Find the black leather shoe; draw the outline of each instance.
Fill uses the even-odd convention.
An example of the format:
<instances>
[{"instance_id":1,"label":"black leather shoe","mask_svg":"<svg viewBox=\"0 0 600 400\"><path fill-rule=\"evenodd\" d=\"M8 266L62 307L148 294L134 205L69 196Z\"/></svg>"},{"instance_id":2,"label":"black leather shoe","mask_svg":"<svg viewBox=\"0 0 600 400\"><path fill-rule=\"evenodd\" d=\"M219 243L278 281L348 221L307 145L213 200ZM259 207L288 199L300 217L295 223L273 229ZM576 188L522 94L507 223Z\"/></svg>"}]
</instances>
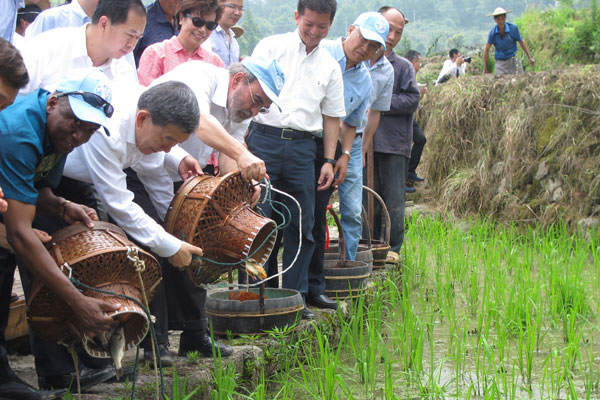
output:
<instances>
[{"instance_id":1,"label":"black leather shoe","mask_svg":"<svg viewBox=\"0 0 600 400\"><path fill-rule=\"evenodd\" d=\"M416 192L416 188L409 186L405 186L405 193L414 193Z\"/></svg>"},{"instance_id":2,"label":"black leather shoe","mask_svg":"<svg viewBox=\"0 0 600 400\"><path fill-rule=\"evenodd\" d=\"M407 181L419 182L423 182L425 179L421 177L420 177L415 173L408 173L407 176Z\"/></svg>"},{"instance_id":3,"label":"black leather shoe","mask_svg":"<svg viewBox=\"0 0 600 400\"><path fill-rule=\"evenodd\" d=\"M301 312L301 318L307 320L311 320L315 318L315 316L313 312L306 306L305 307Z\"/></svg>"},{"instance_id":4,"label":"black leather shoe","mask_svg":"<svg viewBox=\"0 0 600 400\"><path fill-rule=\"evenodd\" d=\"M169 351L167 344L159 344L157 350L160 357L160 363L162 367L168 367L172 366L174 362L173 357ZM154 365L154 360L152 348L144 348L144 360Z\"/></svg>"},{"instance_id":5,"label":"black leather shoe","mask_svg":"<svg viewBox=\"0 0 600 400\"><path fill-rule=\"evenodd\" d=\"M84 366L79 370L81 391L93 386L107 381L116 377L116 371L113 365L109 365L103 368L91 368ZM47 376L38 376L38 382L40 389L48 390L51 389L66 389L71 388L72 391L75 391L77 386L75 373L70 374Z\"/></svg>"},{"instance_id":6,"label":"black leather shoe","mask_svg":"<svg viewBox=\"0 0 600 400\"><path fill-rule=\"evenodd\" d=\"M37 390L20 379L16 377L15 378L7 382L0 384L0 399L21 400L31 400L54 399L59 397L66 392L66 390L50 391Z\"/></svg>"},{"instance_id":7,"label":"black leather shoe","mask_svg":"<svg viewBox=\"0 0 600 400\"><path fill-rule=\"evenodd\" d=\"M213 357L213 345L215 350L220 352L221 357L228 357L233 353L233 349L229 346L211 339L209 332L206 330L200 330L196 331L183 331L180 337L180 343L178 353L179 356L187 356L188 352L197 351L205 357Z\"/></svg>"},{"instance_id":8,"label":"black leather shoe","mask_svg":"<svg viewBox=\"0 0 600 400\"><path fill-rule=\"evenodd\" d=\"M336 310L337 308L337 301L331 299L325 295L323 294L324 295L312 296L308 296L307 298L307 302L312 305L319 308L323 308Z\"/></svg>"}]
</instances>

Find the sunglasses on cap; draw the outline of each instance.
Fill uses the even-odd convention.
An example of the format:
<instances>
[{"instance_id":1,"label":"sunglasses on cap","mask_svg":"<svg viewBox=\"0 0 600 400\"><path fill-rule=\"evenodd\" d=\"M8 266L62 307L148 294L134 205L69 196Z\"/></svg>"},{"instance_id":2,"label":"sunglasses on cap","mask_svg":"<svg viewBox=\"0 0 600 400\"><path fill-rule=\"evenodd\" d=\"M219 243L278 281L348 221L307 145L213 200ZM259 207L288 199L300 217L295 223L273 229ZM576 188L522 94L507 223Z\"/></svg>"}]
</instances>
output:
<instances>
[{"instance_id":1,"label":"sunglasses on cap","mask_svg":"<svg viewBox=\"0 0 600 400\"><path fill-rule=\"evenodd\" d=\"M73 95L78 95L82 96L83 100L94 107L102 109L107 117L111 118L114 112L114 109L112 105L100 96L93 93L80 91L72 91L68 92L58 93L56 97L68 96Z\"/></svg>"},{"instance_id":2,"label":"sunglasses on cap","mask_svg":"<svg viewBox=\"0 0 600 400\"><path fill-rule=\"evenodd\" d=\"M218 25L218 22L214 21L206 21L202 18L193 16L189 14L184 14L184 16L189 18L193 21L192 22L195 27L200 28L204 26L209 30L212 31L216 29Z\"/></svg>"}]
</instances>

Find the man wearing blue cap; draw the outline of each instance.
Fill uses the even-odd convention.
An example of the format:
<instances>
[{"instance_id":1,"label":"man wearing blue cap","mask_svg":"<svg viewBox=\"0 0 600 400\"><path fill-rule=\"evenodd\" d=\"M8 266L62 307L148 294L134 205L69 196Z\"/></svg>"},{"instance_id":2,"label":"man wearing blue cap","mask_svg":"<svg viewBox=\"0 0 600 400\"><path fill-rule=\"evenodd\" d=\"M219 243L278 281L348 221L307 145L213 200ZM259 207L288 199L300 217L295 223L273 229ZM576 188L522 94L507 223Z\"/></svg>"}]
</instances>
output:
<instances>
[{"instance_id":1,"label":"man wearing blue cap","mask_svg":"<svg viewBox=\"0 0 600 400\"><path fill-rule=\"evenodd\" d=\"M351 247L349 259L353 260L355 255L361 230L361 216L362 182L361 136L356 133L368 108L371 90L371 81L368 70L363 62L373 57L384 47L389 28L388 22L381 14L374 12L367 12L360 15L349 28L348 36L334 41L324 40L322 44L338 62L342 71L346 117L341 119L340 131L341 153L336 163L340 173L331 188L316 192L315 209L315 220L313 234L316 244L308 272L309 286L307 300L309 304L323 308L337 308L336 301L329 299L324 293L325 288L324 269L324 257L326 234L326 207L334 187L339 186L341 214L345 221L351 223L349 232L344 231L347 238L351 238L351 244L346 239L346 245ZM322 146L318 146L314 169L319 170L324 161Z\"/></svg>"},{"instance_id":2,"label":"man wearing blue cap","mask_svg":"<svg viewBox=\"0 0 600 400\"><path fill-rule=\"evenodd\" d=\"M261 58L247 57L241 62L231 64L228 70L200 61L190 61L180 65L154 81L150 87L172 81L179 81L188 85L193 91L199 103L201 114L198 136L191 135L181 146L205 165L213 151L215 144L205 143L199 134L204 130L216 129L203 123L201 118L210 118L218 121L218 129L231 135L237 147L241 146L247 152L242 143L250 118L261 112L267 112L272 102L277 104L279 93L284 83L284 76L276 60L266 60ZM192 351L197 351L205 357L212 357L214 345L220 350L221 356L228 356L233 352L230 347L211 340L205 308L207 290L195 286L185 271L168 265L163 267L163 274L168 308L169 330L182 330L178 354L183 356ZM219 159L220 174L236 170L236 161L221 152Z\"/></svg>"},{"instance_id":3,"label":"man wearing blue cap","mask_svg":"<svg viewBox=\"0 0 600 400\"><path fill-rule=\"evenodd\" d=\"M19 259L19 264L44 282L68 304L72 307L78 319L74 321L82 331L92 336L102 332L111 326L112 320L105 313L117 310L121 306L84 296L61 272L32 228L32 223L38 209L43 213L60 216L69 224L80 222L91 227L97 218L95 211L85 206L73 203L54 195L52 190L59 182L67 154L76 147L86 142L98 128L108 126L108 118L112 115L111 90L106 78L99 70L88 70L60 83L56 92L52 93L42 89L19 99L0 114L0 183L9 208L2 216L7 232L7 238ZM43 398L34 392L26 394L15 391L15 393L0 393L11 398ZM2 283L14 276L14 264L12 268L2 269Z\"/></svg>"},{"instance_id":4,"label":"man wearing blue cap","mask_svg":"<svg viewBox=\"0 0 600 400\"><path fill-rule=\"evenodd\" d=\"M235 138L242 145L244 141L244 135L247 129L250 118L260 113L267 113L272 102L278 104L278 95L285 81L285 77L277 61L254 57L247 57L240 63L234 63L226 70L201 61L190 61L180 65L154 81L150 86L171 80L179 81L187 84L195 92L201 111L201 119L214 117L219 124L219 129ZM196 134L180 145L197 159L203 167L214 150L216 143L207 143L207 139L214 135L207 131L210 127L201 120ZM225 173L235 170L236 166L231 159L221 152L219 163L221 173Z\"/></svg>"}]
</instances>

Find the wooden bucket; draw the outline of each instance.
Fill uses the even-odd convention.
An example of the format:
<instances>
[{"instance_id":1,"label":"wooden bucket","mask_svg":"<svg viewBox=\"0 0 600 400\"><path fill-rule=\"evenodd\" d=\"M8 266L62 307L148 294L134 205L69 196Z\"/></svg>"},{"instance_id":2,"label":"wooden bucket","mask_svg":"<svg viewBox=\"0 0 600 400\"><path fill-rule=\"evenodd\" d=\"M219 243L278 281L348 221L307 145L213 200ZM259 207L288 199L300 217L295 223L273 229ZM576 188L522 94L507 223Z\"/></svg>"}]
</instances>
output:
<instances>
[{"instance_id":1,"label":"wooden bucket","mask_svg":"<svg viewBox=\"0 0 600 400\"><path fill-rule=\"evenodd\" d=\"M372 271L373 266L361 261L346 261L344 235L337 214L330 208L328 209L339 227L339 242L340 246L341 260L324 260L325 294L332 299L345 299L350 297L355 298L363 294L367 286L368 279Z\"/></svg>"},{"instance_id":2,"label":"wooden bucket","mask_svg":"<svg viewBox=\"0 0 600 400\"><path fill-rule=\"evenodd\" d=\"M227 290L209 293L206 300L206 312L210 319L213 330L216 334L224 335L228 332L236 335L243 334L254 334L277 328L294 325L299 318L299 314L304 307L302 296L296 290L276 288L265 288L263 299L241 301L237 300L230 300L231 294L236 294L242 291L231 291ZM255 288L248 291L260 297L260 288Z\"/></svg>"},{"instance_id":3,"label":"wooden bucket","mask_svg":"<svg viewBox=\"0 0 600 400\"><path fill-rule=\"evenodd\" d=\"M213 177L205 175L193 177L185 181L173 198L165 219L165 229L174 236L201 248L206 258L223 263L235 263L250 257L262 266L266 262L274 247L277 226L274 221L258 214L249 207L253 190L251 182L243 179L239 171L220 177ZM213 282L230 269L221 265L205 261L194 261L188 270L189 276L197 286Z\"/></svg>"},{"instance_id":4,"label":"wooden bucket","mask_svg":"<svg viewBox=\"0 0 600 400\"><path fill-rule=\"evenodd\" d=\"M373 265L373 254L371 248L370 239L370 235L368 240L365 241L361 239L357 248L356 256L355 257L355 261L361 261L366 263L372 267ZM340 260L340 251L339 240L334 239L329 242L329 247L325 251L324 256L324 260ZM337 227L339 232L343 230L341 222ZM327 210L333 215L335 212L332 207ZM339 222L339 217L337 218L334 217L334 221Z\"/></svg>"},{"instance_id":5,"label":"wooden bucket","mask_svg":"<svg viewBox=\"0 0 600 400\"><path fill-rule=\"evenodd\" d=\"M136 257L145 263L141 276L147 300L151 300L161 280L160 272L157 260L150 254L138 248L126 238L125 233L117 226L109 223L95 221L92 230L81 224L71 225L56 232L47 246L49 252L63 273L90 287L133 297L143 303L142 286L134 261ZM28 308L28 325L43 339L67 344L81 341L77 327L73 323L75 317L72 309L40 280L34 278ZM149 328L149 322L145 313L135 302L117 296L101 293L88 289L81 289L84 295L105 300L109 302L121 304L121 308L110 314L124 329L127 349L135 347L145 336ZM98 357L110 357L109 352L88 338L84 338L84 346L90 355Z\"/></svg>"}]
</instances>

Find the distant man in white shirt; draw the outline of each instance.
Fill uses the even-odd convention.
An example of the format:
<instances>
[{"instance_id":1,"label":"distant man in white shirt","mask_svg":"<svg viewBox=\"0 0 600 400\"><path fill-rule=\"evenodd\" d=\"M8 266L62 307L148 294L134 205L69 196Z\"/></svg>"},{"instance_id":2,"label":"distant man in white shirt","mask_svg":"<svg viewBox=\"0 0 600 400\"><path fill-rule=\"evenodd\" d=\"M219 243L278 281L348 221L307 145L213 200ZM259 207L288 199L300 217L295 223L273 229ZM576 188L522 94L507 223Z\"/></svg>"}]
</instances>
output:
<instances>
[{"instance_id":1,"label":"distant man in white shirt","mask_svg":"<svg viewBox=\"0 0 600 400\"><path fill-rule=\"evenodd\" d=\"M57 28L66 27L77 27L85 24L91 22L93 15L99 0L72 0L70 3L44 10L28 28L25 35L26 38L34 37L46 31Z\"/></svg>"},{"instance_id":2,"label":"distant man in white shirt","mask_svg":"<svg viewBox=\"0 0 600 400\"><path fill-rule=\"evenodd\" d=\"M30 82L20 93L26 94L41 87L50 90L70 70L94 67L100 67L114 84L120 81L129 83L138 81L135 68L123 57L131 52L144 31L146 20L146 10L141 0L99 0L91 23L80 27L56 28L26 40L22 52L30 77Z\"/></svg>"},{"instance_id":3,"label":"distant man in white shirt","mask_svg":"<svg viewBox=\"0 0 600 400\"><path fill-rule=\"evenodd\" d=\"M232 63L228 70L200 61L190 61L179 66L152 82L151 87L171 81L180 81L190 86L197 98L200 107L201 119L199 130L207 130L207 126L203 126L202 118L207 115L213 115L221 125L217 129L229 132L240 146L250 118L262 111L267 111L272 102L278 103L278 95L284 83L284 77L277 61L247 57L240 63ZM169 329L182 331L180 338L178 354L184 356L189 352L196 351L206 357L213 357L212 346L218 346L222 357L232 354L231 348L212 341L208 327L208 320L205 309L206 289L195 286L186 272L164 264L162 270L168 308ZM181 146L193 155L198 157L200 164L205 165L214 149L207 144L198 136L191 135ZM235 162L221 151L219 165L222 174L235 170Z\"/></svg>"},{"instance_id":4,"label":"distant man in white shirt","mask_svg":"<svg viewBox=\"0 0 600 400\"><path fill-rule=\"evenodd\" d=\"M462 75L465 75L466 71L466 64L470 62L470 58L466 58L461 55L458 49L453 48L449 52L449 59L444 62L442 69L436 81L436 86L445 82L452 78L457 78Z\"/></svg>"},{"instance_id":5,"label":"distant man in white shirt","mask_svg":"<svg viewBox=\"0 0 600 400\"><path fill-rule=\"evenodd\" d=\"M302 247L293 267L283 277L283 287L298 290L305 299L308 291L308 266L314 250L315 244L312 232L314 221L315 193L315 176L314 165L317 146L315 140L322 140L324 144L324 163L319 174L317 190L324 190L330 186L338 169L334 160L340 125L340 118L345 116L342 74L338 63L319 42L327 36L335 15L337 4L334 0L299 0L295 18L298 29L293 32L263 38L254 49L253 56L279 60L286 80L279 98L282 112L271 106L269 114L259 114L250 125L247 141L249 150L264 160L273 186L290 194L299 202L302 210ZM299 214L296 205L285 198L285 203L292 213L290 224L283 233L283 269L287 268L295 258L299 243ZM275 275L277 253L273 252L269 261L269 276ZM306 319L314 318L314 314L306 306L301 315ZM263 210L269 215L271 210Z\"/></svg>"}]
</instances>

